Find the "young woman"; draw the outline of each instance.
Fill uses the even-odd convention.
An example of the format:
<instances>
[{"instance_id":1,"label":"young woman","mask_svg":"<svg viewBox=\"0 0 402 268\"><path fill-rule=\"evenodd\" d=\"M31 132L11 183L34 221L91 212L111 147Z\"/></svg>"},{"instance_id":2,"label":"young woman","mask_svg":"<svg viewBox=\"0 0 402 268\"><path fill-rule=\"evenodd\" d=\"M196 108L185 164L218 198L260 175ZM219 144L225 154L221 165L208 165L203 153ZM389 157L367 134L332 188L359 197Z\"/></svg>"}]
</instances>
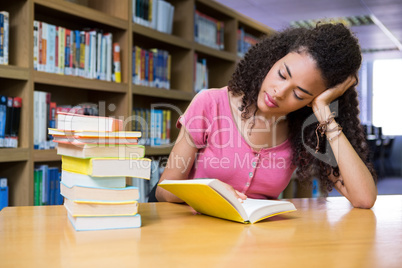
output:
<instances>
[{"instance_id":1,"label":"young woman","mask_svg":"<svg viewBox=\"0 0 402 268\"><path fill-rule=\"evenodd\" d=\"M354 87L357 83L357 75L361 62L361 54L358 41L346 27L341 24L322 24L313 29L289 29L266 38L249 50L244 59L240 61L227 87L220 89L203 91L195 97L185 113L176 124L181 128L179 136L173 148L161 180L173 179L214 178L224 181L238 198L243 199L248 197L262 199L277 198L289 183L292 174L295 170L301 183L310 184L313 176L319 177L321 191L326 195L334 187L349 200L354 207L371 208L375 203L377 192L373 168L368 162L368 149L363 131L358 118L358 108L357 93ZM158 186L155 197L160 201L181 202L179 198Z\"/></svg>"}]
</instances>

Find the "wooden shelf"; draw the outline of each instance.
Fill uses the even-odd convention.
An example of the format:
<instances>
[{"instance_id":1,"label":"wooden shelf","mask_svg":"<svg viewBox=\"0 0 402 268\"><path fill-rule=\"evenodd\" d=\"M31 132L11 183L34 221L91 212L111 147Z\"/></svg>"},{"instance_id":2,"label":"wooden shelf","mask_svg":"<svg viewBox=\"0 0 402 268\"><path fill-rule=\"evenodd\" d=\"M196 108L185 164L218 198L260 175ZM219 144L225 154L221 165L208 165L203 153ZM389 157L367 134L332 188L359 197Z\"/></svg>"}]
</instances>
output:
<instances>
[{"instance_id":1,"label":"wooden shelf","mask_svg":"<svg viewBox=\"0 0 402 268\"><path fill-rule=\"evenodd\" d=\"M0 163L9 162L25 161L29 160L29 149L25 148L1 148L0 151Z\"/></svg>"},{"instance_id":2,"label":"wooden shelf","mask_svg":"<svg viewBox=\"0 0 402 268\"><path fill-rule=\"evenodd\" d=\"M150 87L137 85L133 85L133 94L136 95L140 95L154 97L172 99L176 100L191 101L195 95L195 93L185 92L177 90L170 89L170 90L159 88Z\"/></svg>"},{"instance_id":3,"label":"wooden shelf","mask_svg":"<svg viewBox=\"0 0 402 268\"><path fill-rule=\"evenodd\" d=\"M236 62L237 56L236 54L211 48L202 44L194 43L194 48L196 52L198 52L217 58L228 61L232 62Z\"/></svg>"},{"instance_id":4,"label":"wooden shelf","mask_svg":"<svg viewBox=\"0 0 402 268\"><path fill-rule=\"evenodd\" d=\"M119 29L128 30L128 25L127 21L104 13L85 6L65 1L57 0L33 0L34 4L50 9L51 9L53 14L56 15L55 12L67 14L71 15L73 17L78 17L90 21L94 21L102 24L111 26Z\"/></svg>"},{"instance_id":5,"label":"wooden shelf","mask_svg":"<svg viewBox=\"0 0 402 268\"><path fill-rule=\"evenodd\" d=\"M124 83L118 83L99 80L93 79L88 79L76 76L61 75L57 74L35 71L33 72L34 82L37 83L50 85L84 89L93 90L105 91L119 93L128 93L128 85Z\"/></svg>"},{"instance_id":6,"label":"wooden shelf","mask_svg":"<svg viewBox=\"0 0 402 268\"><path fill-rule=\"evenodd\" d=\"M4 78L20 80L28 80L29 74L29 69L27 68L23 68L15 66L9 65L0 65L0 78Z\"/></svg>"},{"instance_id":7,"label":"wooden shelf","mask_svg":"<svg viewBox=\"0 0 402 268\"><path fill-rule=\"evenodd\" d=\"M179 37L154 30L154 29L137 24L133 24L133 32L140 35L172 45L183 48L187 49L191 49L191 42L188 41Z\"/></svg>"},{"instance_id":8,"label":"wooden shelf","mask_svg":"<svg viewBox=\"0 0 402 268\"><path fill-rule=\"evenodd\" d=\"M57 155L57 150L55 149L52 149L48 150L34 150L33 156L34 162L44 162L57 161L61 161L61 156L59 155Z\"/></svg>"}]
</instances>

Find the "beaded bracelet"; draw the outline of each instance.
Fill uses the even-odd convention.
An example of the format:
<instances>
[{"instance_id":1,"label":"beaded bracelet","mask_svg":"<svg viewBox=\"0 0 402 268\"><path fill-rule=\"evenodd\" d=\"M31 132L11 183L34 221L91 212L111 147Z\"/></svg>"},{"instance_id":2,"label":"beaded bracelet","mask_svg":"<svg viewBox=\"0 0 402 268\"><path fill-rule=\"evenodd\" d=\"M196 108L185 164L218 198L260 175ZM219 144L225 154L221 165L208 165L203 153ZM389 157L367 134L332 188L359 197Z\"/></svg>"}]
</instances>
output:
<instances>
[{"instance_id":1,"label":"beaded bracelet","mask_svg":"<svg viewBox=\"0 0 402 268\"><path fill-rule=\"evenodd\" d=\"M334 138L340 135L342 128L338 123L337 126L331 129L328 129L328 125L333 122L333 121L335 117L335 112L332 112L329 116L327 120L320 122L317 125L317 127L315 131L317 140L316 150L315 153L317 153L319 149L319 132L322 138L323 137L325 133L330 132L338 131L337 134L330 138L326 138L330 141Z\"/></svg>"},{"instance_id":2,"label":"beaded bracelet","mask_svg":"<svg viewBox=\"0 0 402 268\"><path fill-rule=\"evenodd\" d=\"M342 131L342 127L338 125L337 130L338 128L338 131L334 136L330 137L327 136L327 140L329 141L333 141L332 140L340 135Z\"/></svg>"}]
</instances>

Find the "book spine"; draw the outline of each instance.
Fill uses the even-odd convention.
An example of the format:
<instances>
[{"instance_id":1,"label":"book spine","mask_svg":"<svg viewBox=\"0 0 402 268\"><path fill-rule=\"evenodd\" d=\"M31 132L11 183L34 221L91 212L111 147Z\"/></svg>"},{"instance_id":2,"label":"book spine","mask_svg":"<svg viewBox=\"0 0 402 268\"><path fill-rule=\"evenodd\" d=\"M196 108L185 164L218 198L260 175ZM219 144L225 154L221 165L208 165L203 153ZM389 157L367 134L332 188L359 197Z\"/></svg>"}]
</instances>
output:
<instances>
[{"instance_id":1,"label":"book spine","mask_svg":"<svg viewBox=\"0 0 402 268\"><path fill-rule=\"evenodd\" d=\"M8 191L7 178L3 177L0 177L0 211L5 207L9 206L8 205L8 198L9 200L8 194L9 196Z\"/></svg>"},{"instance_id":2,"label":"book spine","mask_svg":"<svg viewBox=\"0 0 402 268\"><path fill-rule=\"evenodd\" d=\"M59 61L58 65L59 69L59 74L64 75L65 71L65 61L66 55L65 51L66 47L66 43L65 39L66 35L66 29L63 27L59 27Z\"/></svg>"},{"instance_id":3,"label":"book spine","mask_svg":"<svg viewBox=\"0 0 402 268\"><path fill-rule=\"evenodd\" d=\"M12 147L11 144L11 131L12 125L13 101L13 97L8 97L7 100L6 118L5 129L5 134L4 143L3 147Z\"/></svg>"},{"instance_id":4,"label":"book spine","mask_svg":"<svg viewBox=\"0 0 402 268\"><path fill-rule=\"evenodd\" d=\"M136 78L135 83L136 85L140 85L141 77L141 56L142 52L141 51L142 49L140 47L136 46L136 59L135 63L136 67L135 66L136 74Z\"/></svg>"},{"instance_id":5,"label":"book spine","mask_svg":"<svg viewBox=\"0 0 402 268\"><path fill-rule=\"evenodd\" d=\"M77 30L74 31L75 43L75 57L73 63L73 74L76 76L80 76L81 74L81 59L83 52L85 51L81 52L81 31Z\"/></svg>"},{"instance_id":6,"label":"book spine","mask_svg":"<svg viewBox=\"0 0 402 268\"><path fill-rule=\"evenodd\" d=\"M20 97L14 97L13 100L13 105L11 119L11 124L10 137L11 135L10 142L10 147L15 148L19 147L18 146L18 139L20 123L21 112L22 102L22 98Z\"/></svg>"},{"instance_id":7,"label":"book spine","mask_svg":"<svg viewBox=\"0 0 402 268\"><path fill-rule=\"evenodd\" d=\"M53 73L55 73L55 65L56 43L55 45L56 39L56 26L51 24L48 24L47 29L47 43L46 54L47 52L46 61L46 72Z\"/></svg>"},{"instance_id":8,"label":"book spine","mask_svg":"<svg viewBox=\"0 0 402 268\"><path fill-rule=\"evenodd\" d=\"M80 54L79 61L79 71L78 76L83 77L85 77L85 61L86 57L85 40L85 33L84 31L80 31L80 46L79 50Z\"/></svg>"},{"instance_id":9,"label":"book spine","mask_svg":"<svg viewBox=\"0 0 402 268\"><path fill-rule=\"evenodd\" d=\"M39 101L39 95L40 95L39 91L34 91L34 110L33 114L34 130L34 149L39 149L39 116L40 118L39 112L40 108Z\"/></svg>"},{"instance_id":10,"label":"book spine","mask_svg":"<svg viewBox=\"0 0 402 268\"><path fill-rule=\"evenodd\" d=\"M71 56L72 52L71 47L71 30L67 29L65 29L65 41L64 45L65 47L64 52L65 56L64 63L64 74L67 75L72 75L72 71L70 66L71 60Z\"/></svg>"},{"instance_id":11,"label":"book spine","mask_svg":"<svg viewBox=\"0 0 402 268\"><path fill-rule=\"evenodd\" d=\"M38 169L34 169L34 206L38 206L39 204L39 174Z\"/></svg>"},{"instance_id":12,"label":"book spine","mask_svg":"<svg viewBox=\"0 0 402 268\"><path fill-rule=\"evenodd\" d=\"M7 105L8 97L3 95L0 95L0 148L5 146L5 135L6 129L7 109Z\"/></svg>"},{"instance_id":13,"label":"book spine","mask_svg":"<svg viewBox=\"0 0 402 268\"><path fill-rule=\"evenodd\" d=\"M169 110L167 110L166 129L166 144L169 144L170 142L170 138L171 122L171 111Z\"/></svg>"},{"instance_id":14,"label":"book spine","mask_svg":"<svg viewBox=\"0 0 402 268\"><path fill-rule=\"evenodd\" d=\"M75 45L75 33L73 30L69 30L70 36L70 48L69 65L69 71L68 75L75 75L74 66L74 61L76 56L75 55L76 50Z\"/></svg>"},{"instance_id":15,"label":"book spine","mask_svg":"<svg viewBox=\"0 0 402 268\"><path fill-rule=\"evenodd\" d=\"M106 54L107 47L106 42L107 44L106 36L102 34L101 54L101 65L100 80L106 80L106 64L107 52Z\"/></svg>"},{"instance_id":16,"label":"book spine","mask_svg":"<svg viewBox=\"0 0 402 268\"><path fill-rule=\"evenodd\" d=\"M107 33L106 36L106 51L107 55L106 60L106 81L112 81L112 63L113 65L112 58L112 49L113 51L112 42L113 38L111 33Z\"/></svg>"},{"instance_id":17,"label":"book spine","mask_svg":"<svg viewBox=\"0 0 402 268\"><path fill-rule=\"evenodd\" d=\"M4 64L4 42L3 44L4 38L4 16L1 12L0 14L0 65Z\"/></svg>"},{"instance_id":18,"label":"book spine","mask_svg":"<svg viewBox=\"0 0 402 268\"><path fill-rule=\"evenodd\" d=\"M170 89L171 72L171 56L172 55L168 54L167 63L167 72L166 85L166 89Z\"/></svg>"},{"instance_id":19,"label":"book spine","mask_svg":"<svg viewBox=\"0 0 402 268\"><path fill-rule=\"evenodd\" d=\"M3 16L3 58L3 63L4 65L8 65L9 63L9 14L7 11L4 11L0 12Z\"/></svg>"},{"instance_id":20,"label":"book spine","mask_svg":"<svg viewBox=\"0 0 402 268\"><path fill-rule=\"evenodd\" d=\"M90 45L90 33L87 31L85 31L84 34L85 38L84 45L85 52L84 63L84 72L83 77L86 78L90 78L90 60L91 56Z\"/></svg>"},{"instance_id":21,"label":"book spine","mask_svg":"<svg viewBox=\"0 0 402 268\"><path fill-rule=\"evenodd\" d=\"M47 45L48 39L48 24L44 22L41 22L42 27L42 53L41 51L42 56L41 59L42 57L41 71L46 71L47 61L47 56L48 50L47 52L48 43Z\"/></svg>"},{"instance_id":22,"label":"book spine","mask_svg":"<svg viewBox=\"0 0 402 268\"><path fill-rule=\"evenodd\" d=\"M135 84L136 76L136 63L135 65L136 59L136 48L135 45L132 49L132 83Z\"/></svg>"},{"instance_id":23,"label":"book spine","mask_svg":"<svg viewBox=\"0 0 402 268\"><path fill-rule=\"evenodd\" d=\"M120 45L117 43L113 43L113 72L114 82L119 83L121 83L121 71L120 52Z\"/></svg>"},{"instance_id":24,"label":"book spine","mask_svg":"<svg viewBox=\"0 0 402 268\"><path fill-rule=\"evenodd\" d=\"M38 36L39 32L39 21L36 21L36 19L33 23L33 32L34 36L33 45L34 45L33 52L33 66L34 70L38 70L38 65L39 47L39 40Z\"/></svg>"},{"instance_id":25,"label":"book spine","mask_svg":"<svg viewBox=\"0 0 402 268\"><path fill-rule=\"evenodd\" d=\"M91 31L90 32L90 55L89 74L89 78L91 79L95 79L97 78L96 71L97 52L97 31L95 30Z\"/></svg>"},{"instance_id":26,"label":"book spine","mask_svg":"<svg viewBox=\"0 0 402 268\"><path fill-rule=\"evenodd\" d=\"M102 32L100 31L98 31L96 36L97 40L97 50L96 69L96 77L97 79L101 79L101 68L102 50Z\"/></svg>"},{"instance_id":27,"label":"book spine","mask_svg":"<svg viewBox=\"0 0 402 268\"><path fill-rule=\"evenodd\" d=\"M54 73L58 74L59 72L59 55L60 41L59 43L60 28L59 26L55 26L56 30L55 31L55 60Z\"/></svg>"}]
</instances>

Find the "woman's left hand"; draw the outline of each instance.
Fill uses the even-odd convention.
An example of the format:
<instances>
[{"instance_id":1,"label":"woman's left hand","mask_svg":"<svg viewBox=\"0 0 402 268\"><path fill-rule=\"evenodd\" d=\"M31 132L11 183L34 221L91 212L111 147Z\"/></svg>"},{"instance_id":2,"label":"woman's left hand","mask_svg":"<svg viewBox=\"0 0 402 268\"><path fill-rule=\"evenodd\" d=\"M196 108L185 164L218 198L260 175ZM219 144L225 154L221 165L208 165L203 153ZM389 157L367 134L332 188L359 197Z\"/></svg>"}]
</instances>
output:
<instances>
[{"instance_id":1,"label":"woman's left hand","mask_svg":"<svg viewBox=\"0 0 402 268\"><path fill-rule=\"evenodd\" d=\"M311 104L313 111L319 110L326 106L327 106L333 101L344 94L344 93L356 83L356 78L353 74L346 79L346 80L332 88L330 88L324 91L313 100Z\"/></svg>"}]
</instances>

